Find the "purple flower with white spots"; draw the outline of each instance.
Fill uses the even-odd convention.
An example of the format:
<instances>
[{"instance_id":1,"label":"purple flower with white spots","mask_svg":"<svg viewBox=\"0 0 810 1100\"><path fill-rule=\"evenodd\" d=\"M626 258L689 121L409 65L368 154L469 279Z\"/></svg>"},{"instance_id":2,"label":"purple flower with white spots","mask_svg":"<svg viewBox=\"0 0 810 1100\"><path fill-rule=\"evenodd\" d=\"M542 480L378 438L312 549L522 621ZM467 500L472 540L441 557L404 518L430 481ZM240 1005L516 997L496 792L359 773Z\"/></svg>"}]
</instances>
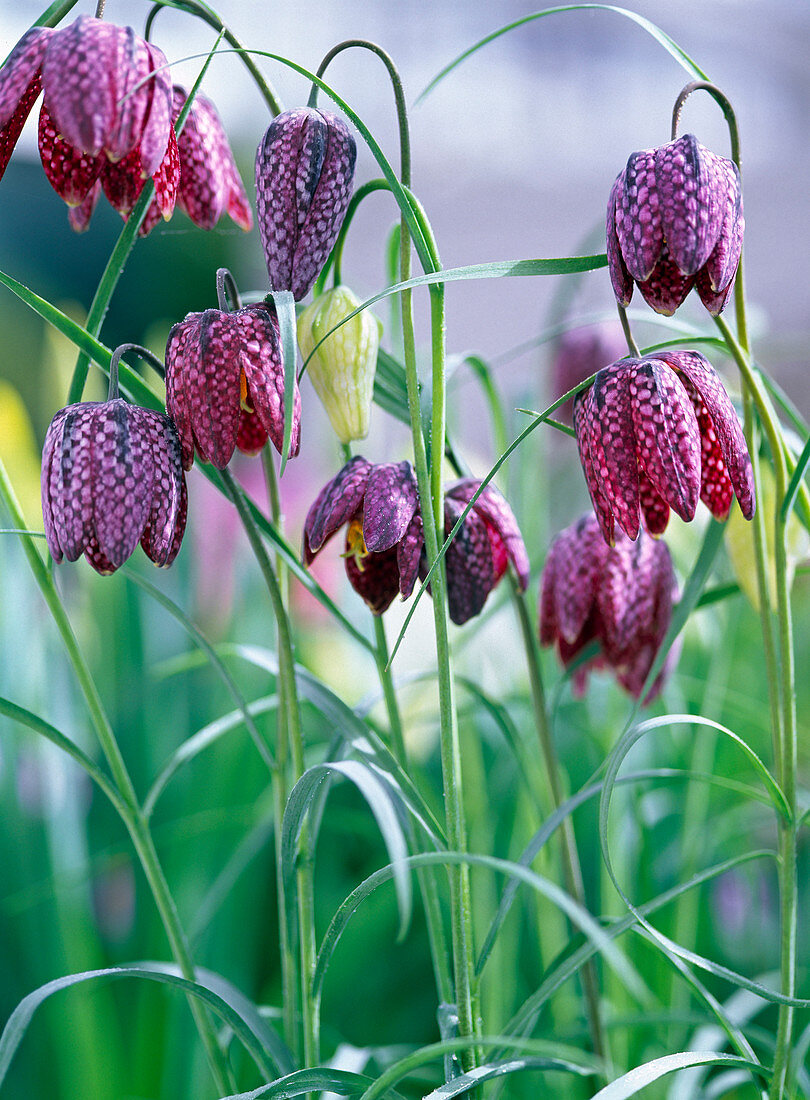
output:
<instances>
[{"instance_id":1,"label":"purple flower with white spots","mask_svg":"<svg viewBox=\"0 0 810 1100\"><path fill-rule=\"evenodd\" d=\"M340 528L347 524L344 556L346 572L351 585L366 602L374 614L381 615L390 605L398 593L405 599L411 594L418 574L423 542L423 535L416 478L410 462L374 464L356 455L322 490L308 512L304 528L304 563L309 566L326 543Z\"/></svg>"},{"instance_id":2,"label":"purple flower with white spots","mask_svg":"<svg viewBox=\"0 0 810 1100\"><path fill-rule=\"evenodd\" d=\"M683 351L665 352L643 357L621 359L599 371L592 386L575 397L574 426L587 485L605 541L614 543L614 520L631 540L639 536L640 512L649 533L660 536L666 527L671 507L685 522L693 519L700 498L717 519L726 519L735 494L744 517L751 520L755 510L755 495L751 463L740 422L716 371L700 353Z\"/></svg>"},{"instance_id":3,"label":"purple flower with white spots","mask_svg":"<svg viewBox=\"0 0 810 1100\"><path fill-rule=\"evenodd\" d=\"M330 112L306 107L283 112L269 126L257 151L256 164L256 184L258 223L272 290L290 290L297 302L306 295L316 280L336 240L351 196L356 155L355 141L344 121Z\"/></svg>"},{"instance_id":4,"label":"purple flower with white spots","mask_svg":"<svg viewBox=\"0 0 810 1100\"><path fill-rule=\"evenodd\" d=\"M615 546L608 546L602 537L597 519L590 513L559 534L550 548L542 579L539 609L540 642L547 647L556 644L561 661L567 668L587 646L596 641L600 652L576 670L573 677L574 694L583 695L589 670L610 668L625 691L638 698L669 626L677 588L667 545L642 532L634 543L619 532ZM645 699L647 704L657 695L678 659L673 647Z\"/></svg>"},{"instance_id":5,"label":"purple flower with white spots","mask_svg":"<svg viewBox=\"0 0 810 1100\"><path fill-rule=\"evenodd\" d=\"M626 307L631 300L634 281L650 306L659 313L672 315L694 286L710 314L717 315L724 309L732 288L742 248L744 224L740 178L736 164L702 147L693 135L689 134L658 148L633 153L612 188L607 211L607 254L611 279L618 303Z\"/></svg>"},{"instance_id":6,"label":"purple flower with white spots","mask_svg":"<svg viewBox=\"0 0 810 1100\"><path fill-rule=\"evenodd\" d=\"M171 329L166 350L166 409L176 423L182 444L183 467L190 469L196 451L201 460L224 469L237 447L245 453L256 454L270 438L279 453L284 445L284 385L285 369L276 314L272 306L260 302L231 312L213 309L191 314ZM293 422L289 458L297 455L300 444L300 396L296 381L294 393Z\"/></svg>"},{"instance_id":7,"label":"purple flower with white spots","mask_svg":"<svg viewBox=\"0 0 810 1100\"><path fill-rule=\"evenodd\" d=\"M445 556L448 594L448 607L451 620L460 626L481 612L490 593L502 578L511 562L521 590L526 590L529 578L529 561L523 540L512 510L498 489L492 485L487 485L476 500L449 546ZM469 478L456 482L447 489L444 502L445 539L449 536L453 528L481 484L480 480ZM423 558L421 574L427 573L427 563Z\"/></svg>"},{"instance_id":8,"label":"purple flower with white spots","mask_svg":"<svg viewBox=\"0 0 810 1100\"><path fill-rule=\"evenodd\" d=\"M42 463L42 505L47 544L55 561L75 561L82 553L99 574L111 574L130 557L139 541L148 557L159 566L169 566L179 550L186 523L187 495L179 438L173 422L164 414L131 405L119 398L103 401L74 404L57 412L46 434Z\"/></svg>"},{"instance_id":9,"label":"purple flower with white spots","mask_svg":"<svg viewBox=\"0 0 810 1100\"><path fill-rule=\"evenodd\" d=\"M108 165L124 163L141 178L155 177L163 165L163 176L170 176L168 160L177 154L171 122L172 100L171 82L164 53L135 34L133 30L84 15L60 31L42 27L31 28L17 44L0 72L0 177L4 171L29 112L41 90L44 94L39 129L40 154L50 183L70 206L93 205ZM156 181L161 214L174 205L174 197ZM81 227L83 214L74 219Z\"/></svg>"}]
</instances>

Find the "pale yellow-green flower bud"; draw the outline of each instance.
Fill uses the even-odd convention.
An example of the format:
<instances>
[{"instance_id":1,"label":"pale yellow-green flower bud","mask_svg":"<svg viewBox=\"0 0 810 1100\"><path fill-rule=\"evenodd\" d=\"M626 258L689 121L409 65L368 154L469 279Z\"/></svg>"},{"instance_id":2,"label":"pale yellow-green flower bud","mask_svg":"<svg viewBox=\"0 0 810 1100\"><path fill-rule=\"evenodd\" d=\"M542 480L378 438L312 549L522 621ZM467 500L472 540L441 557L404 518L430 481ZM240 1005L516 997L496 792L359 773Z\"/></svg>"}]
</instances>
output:
<instances>
[{"instance_id":1,"label":"pale yellow-green flower bud","mask_svg":"<svg viewBox=\"0 0 810 1100\"><path fill-rule=\"evenodd\" d=\"M332 426L342 443L365 438L368 432L381 325L368 310L364 310L343 325L320 345L309 360L307 370L316 391L328 414ZM338 286L320 296L300 314L297 324L298 341L305 362L319 342L344 318L362 303L346 286Z\"/></svg>"}]
</instances>

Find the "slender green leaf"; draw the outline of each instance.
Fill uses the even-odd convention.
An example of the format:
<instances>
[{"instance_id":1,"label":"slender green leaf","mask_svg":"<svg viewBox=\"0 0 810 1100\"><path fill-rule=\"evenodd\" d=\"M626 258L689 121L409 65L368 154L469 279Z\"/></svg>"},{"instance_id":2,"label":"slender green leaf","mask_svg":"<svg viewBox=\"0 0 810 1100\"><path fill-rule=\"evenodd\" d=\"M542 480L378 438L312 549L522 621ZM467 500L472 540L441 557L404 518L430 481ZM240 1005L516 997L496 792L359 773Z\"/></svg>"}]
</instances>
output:
<instances>
[{"instance_id":1,"label":"slender green leaf","mask_svg":"<svg viewBox=\"0 0 810 1100\"><path fill-rule=\"evenodd\" d=\"M802 480L810 463L810 436L804 446L790 481L781 510L781 518L785 523L793 506Z\"/></svg>"},{"instance_id":2,"label":"slender green leaf","mask_svg":"<svg viewBox=\"0 0 810 1100\"><path fill-rule=\"evenodd\" d=\"M411 881L406 862L408 853L406 840L394 803L397 793L366 764L352 760L327 762L308 769L295 785L288 798L282 824L281 847L282 871L288 881L290 898L294 897L296 850L306 815L322 783L332 774L339 775L353 782L365 799L374 816L387 849L393 870L400 917L400 937L404 934L410 920L412 901Z\"/></svg>"},{"instance_id":3,"label":"slender green leaf","mask_svg":"<svg viewBox=\"0 0 810 1100\"><path fill-rule=\"evenodd\" d=\"M275 307L279 325L279 331L284 371L284 391L283 404L284 428L279 477L283 476L290 453L293 425L294 399L297 381L297 350L295 300L290 290L271 290L270 295Z\"/></svg>"},{"instance_id":4,"label":"slender green leaf","mask_svg":"<svg viewBox=\"0 0 810 1100\"><path fill-rule=\"evenodd\" d=\"M445 1100L465 1094L486 1081L526 1070L545 1071L561 1071L583 1076L590 1075L593 1070L574 1063L555 1058L526 1056L519 1058L484 1064L442 1085L424 1096L424 1100Z\"/></svg>"},{"instance_id":5,"label":"slender green leaf","mask_svg":"<svg viewBox=\"0 0 810 1100\"><path fill-rule=\"evenodd\" d=\"M179 606L158 588L129 566L125 565L122 569L123 574L149 594L152 599L169 612L182 627L194 643L204 654L224 683L226 688L239 709L246 726L259 753L272 774L275 770L275 763L272 753L253 720L251 711L244 696L217 652L204 635ZM209 742L204 739L201 748Z\"/></svg>"},{"instance_id":6,"label":"slender green leaf","mask_svg":"<svg viewBox=\"0 0 810 1100\"><path fill-rule=\"evenodd\" d=\"M152 815L157 801L171 779L183 765L193 759L205 749L245 722L245 712L241 708L209 723L183 742L171 756L154 781L143 803L142 812L147 819ZM271 695L247 704L245 709L250 717L276 709L278 702L277 695Z\"/></svg>"},{"instance_id":7,"label":"slender green leaf","mask_svg":"<svg viewBox=\"0 0 810 1100\"><path fill-rule=\"evenodd\" d=\"M98 786L125 819L129 812L119 791L113 782L78 745L50 724L27 710L0 696L0 712L9 718L36 731L73 758Z\"/></svg>"},{"instance_id":8,"label":"slender green leaf","mask_svg":"<svg viewBox=\"0 0 810 1100\"><path fill-rule=\"evenodd\" d=\"M360 1097L373 1081L371 1077L342 1070L320 1067L309 1069L297 1070L271 1083L250 1091L228 1096L224 1100L283 1100L315 1091L326 1091L343 1096Z\"/></svg>"},{"instance_id":9,"label":"slender green leaf","mask_svg":"<svg viewBox=\"0 0 810 1100\"><path fill-rule=\"evenodd\" d=\"M738 1056L710 1051L690 1051L662 1056L635 1068L614 1081L595 1094L592 1100L622 1100L635 1095L648 1085L671 1073L691 1067L708 1065L745 1068L760 1077L766 1077L765 1072L759 1064Z\"/></svg>"},{"instance_id":10,"label":"slender green leaf","mask_svg":"<svg viewBox=\"0 0 810 1100\"><path fill-rule=\"evenodd\" d=\"M526 24L553 14L576 11L595 10L610 12L626 17L639 25L661 44L666 51L682 66L692 79L708 80L709 78L673 39L654 24L642 16L626 9L611 5L588 3L555 7L534 13L506 25L491 33L461 54L439 72L420 94L416 101L418 103L430 93L444 78L464 61L484 46L505 34Z\"/></svg>"},{"instance_id":11,"label":"slender green leaf","mask_svg":"<svg viewBox=\"0 0 810 1100\"><path fill-rule=\"evenodd\" d=\"M195 971L196 981L185 980L174 965L152 962L141 963L73 974L48 982L23 998L9 1018L0 1037L0 1086L4 1080L13 1057L37 1008L54 993L89 980L108 981L132 977L145 979L179 988L202 1001L229 1025L264 1075L269 1078L292 1069L289 1052L273 1030L245 997L221 976L200 968Z\"/></svg>"}]
</instances>

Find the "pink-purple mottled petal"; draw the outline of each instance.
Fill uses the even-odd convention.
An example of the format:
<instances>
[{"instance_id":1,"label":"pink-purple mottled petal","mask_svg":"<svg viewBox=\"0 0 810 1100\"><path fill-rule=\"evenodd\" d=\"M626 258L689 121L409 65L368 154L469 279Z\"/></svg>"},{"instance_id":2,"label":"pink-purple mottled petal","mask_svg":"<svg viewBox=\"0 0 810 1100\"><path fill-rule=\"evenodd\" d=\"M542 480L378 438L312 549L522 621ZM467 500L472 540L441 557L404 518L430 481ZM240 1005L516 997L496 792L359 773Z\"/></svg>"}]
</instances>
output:
<instances>
[{"instance_id":1,"label":"pink-purple mottled petal","mask_svg":"<svg viewBox=\"0 0 810 1100\"><path fill-rule=\"evenodd\" d=\"M606 228L606 249L609 272L615 296L620 305L626 308L631 301L634 283L622 256L621 248L617 233L616 224L618 201L621 192L622 178L621 174L615 181L610 194L607 211Z\"/></svg>"},{"instance_id":2,"label":"pink-purple mottled petal","mask_svg":"<svg viewBox=\"0 0 810 1100\"><path fill-rule=\"evenodd\" d=\"M310 509L305 521L304 533L305 539L305 560L308 565L328 539L344 524L360 513L372 464L358 454L352 458L324 488Z\"/></svg>"},{"instance_id":3,"label":"pink-purple mottled petal","mask_svg":"<svg viewBox=\"0 0 810 1100\"><path fill-rule=\"evenodd\" d=\"M409 598L412 592L419 573L419 569L424 543L423 525L421 516L417 511L413 516L407 529L397 548L397 562L399 573L399 591L403 599Z\"/></svg>"},{"instance_id":4,"label":"pink-purple mottled petal","mask_svg":"<svg viewBox=\"0 0 810 1100\"><path fill-rule=\"evenodd\" d=\"M661 256L664 245L661 204L656 186L656 173L655 150L644 150L631 154L616 190L615 207L615 221L616 233L624 262L629 273L637 281L644 281L650 277Z\"/></svg>"},{"instance_id":5,"label":"pink-purple mottled petal","mask_svg":"<svg viewBox=\"0 0 810 1100\"><path fill-rule=\"evenodd\" d=\"M117 74L121 56L119 42L123 28L87 15L81 15L71 24L53 35L42 62L42 80L46 105L58 131L67 142L86 154L94 156L101 152L115 125L117 114Z\"/></svg>"},{"instance_id":6,"label":"pink-purple mottled petal","mask_svg":"<svg viewBox=\"0 0 810 1100\"><path fill-rule=\"evenodd\" d=\"M240 329L240 363L247 382L248 397L265 431L280 454L283 446L285 367L276 314L271 307L262 303L242 308L234 314ZM300 447L301 423L301 405L300 392L296 381L294 385L293 420L289 457L297 455ZM289 368L295 371L295 363Z\"/></svg>"},{"instance_id":7,"label":"pink-purple mottled petal","mask_svg":"<svg viewBox=\"0 0 810 1100\"><path fill-rule=\"evenodd\" d=\"M44 102L40 110L38 129L38 145L41 161L48 181L60 197L70 206L78 206L87 198L106 163L105 158L101 155L95 157L86 155L59 137Z\"/></svg>"},{"instance_id":8,"label":"pink-purple mottled petal","mask_svg":"<svg viewBox=\"0 0 810 1100\"><path fill-rule=\"evenodd\" d=\"M33 105L41 90L41 81L38 71L23 93L14 110L0 131L0 178L2 178L11 156ZM0 70L0 76L5 72L5 68Z\"/></svg>"},{"instance_id":9,"label":"pink-purple mottled petal","mask_svg":"<svg viewBox=\"0 0 810 1100\"><path fill-rule=\"evenodd\" d=\"M616 521L632 540L637 536L639 528L639 504L638 471L630 382L637 360L625 359L604 368L598 372L590 391L588 425L591 459L594 465L594 473Z\"/></svg>"},{"instance_id":10,"label":"pink-purple mottled petal","mask_svg":"<svg viewBox=\"0 0 810 1100\"><path fill-rule=\"evenodd\" d=\"M639 361L634 368L630 385L638 462L654 487L672 509L685 521L694 518L700 491L700 465L701 447L698 427L692 403L677 376L661 360L650 358Z\"/></svg>"},{"instance_id":11,"label":"pink-purple mottled petal","mask_svg":"<svg viewBox=\"0 0 810 1100\"><path fill-rule=\"evenodd\" d=\"M605 541L611 546L614 540L614 515L602 489L591 450L591 435L589 422L592 414L591 397L593 386L578 394L574 401L573 422L579 453L587 488Z\"/></svg>"},{"instance_id":12,"label":"pink-purple mottled petal","mask_svg":"<svg viewBox=\"0 0 810 1100\"><path fill-rule=\"evenodd\" d=\"M475 502L474 508L484 519L490 529L503 542L506 554L513 567L521 589L525 592L529 579L529 559L522 536L513 512L506 500L496 487L488 484ZM455 483L448 488L447 495L453 499L461 501L466 505L480 486L480 481L470 478Z\"/></svg>"},{"instance_id":13,"label":"pink-purple mottled petal","mask_svg":"<svg viewBox=\"0 0 810 1100\"><path fill-rule=\"evenodd\" d=\"M101 180L97 179L84 199L78 206L72 207L68 210L68 218L71 228L78 233L85 232L88 227L102 190Z\"/></svg>"},{"instance_id":14,"label":"pink-purple mottled petal","mask_svg":"<svg viewBox=\"0 0 810 1100\"><path fill-rule=\"evenodd\" d=\"M140 154L143 170L146 176L154 175L164 158L169 141L169 132L172 128L172 83L165 56L161 50L150 43L145 43L149 56L152 79L143 86L139 92L148 94L148 104L142 134L139 141Z\"/></svg>"},{"instance_id":15,"label":"pink-purple mottled petal","mask_svg":"<svg viewBox=\"0 0 810 1100\"><path fill-rule=\"evenodd\" d=\"M451 620L457 625L462 625L480 613L495 583L495 575L489 538L485 521L473 508L467 515L447 550L445 557L447 580L448 608ZM465 509L460 501L444 499L445 539Z\"/></svg>"},{"instance_id":16,"label":"pink-purple mottled petal","mask_svg":"<svg viewBox=\"0 0 810 1100\"><path fill-rule=\"evenodd\" d=\"M367 549L373 553L381 553L396 545L404 536L418 507L419 500L415 475L410 462L378 464L372 467L368 477L364 498L363 517L363 536Z\"/></svg>"},{"instance_id":17,"label":"pink-purple mottled petal","mask_svg":"<svg viewBox=\"0 0 810 1100\"><path fill-rule=\"evenodd\" d=\"M12 50L0 71L0 130L5 130L23 103L27 102L27 108L19 124L20 130L40 89L40 73L43 59L54 32L51 28L35 27L26 32ZM31 97L31 88L37 89Z\"/></svg>"},{"instance_id":18,"label":"pink-purple mottled petal","mask_svg":"<svg viewBox=\"0 0 810 1100\"><path fill-rule=\"evenodd\" d=\"M61 409L54 417L47 431L43 448L41 471L41 490L44 530L49 551L56 562L60 562L63 556L58 528L54 516L54 506L52 496L52 485L54 493L58 495L59 489L61 454L65 420L69 413L69 409Z\"/></svg>"},{"instance_id":19,"label":"pink-purple mottled petal","mask_svg":"<svg viewBox=\"0 0 810 1100\"><path fill-rule=\"evenodd\" d=\"M95 402L69 406L65 411L60 452L55 453L51 464L50 497L54 523L64 556L70 561L77 560L94 531L93 505L94 501L94 467L93 456L96 432L96 419L101 406Z\"/></svg>"},{"instance_id":20,"label":"pink-purple mottled petal","mask_svg":"<svg viewBox=\"0 0 810 1100\"><path fill-rule=\"evenodd\" d=\"M663 233L670 257L683 275L694 275L708 258L720 229L721 209L713 197L714 188L720 182L715 162L690 133L655 150L656 185L661 207Z\"/></svg>"},{"instance_id":21,"label":"pink-purple mottled petal","mask_svg":"<svg viewBox=\"0 0 810 1100\"><path fill-rule=\"evenodd\" d=\"M391 604L399 592L399 572L396 548L391 548L381 553L370 554L363 558L361 568L354 556L347 540L345 564L346 573L353 588L364 600L375 615L381 615Z\"/></svg>"},{"instance_id":22,"label":"pink-purple mottled petal","mask_svg":"<svg viewBox=\"0 0 810 1100\"><path fill-rule=\"evenodd\" d=\"M120 398L105 403L96 413L92 460L93 478L93 526L99 549L106 559L117 568L130 557L140 540L148 519L154 490L155 463L149 440L144 435L141 420L147 411L133 408Z\"/></svg>"},{"instance_id":23,"label":"pink-purple mottled petal","mask_svg":"<svg viewBox=\"0 0 810 1100\"><path fill-rule=\"evenodd\" d=\"M649 534L656 537L662 535L667 527L671 509L652 484L643 469L639 469L639 489L641 512L645 527Z\"/></svg>"}]
</instances>

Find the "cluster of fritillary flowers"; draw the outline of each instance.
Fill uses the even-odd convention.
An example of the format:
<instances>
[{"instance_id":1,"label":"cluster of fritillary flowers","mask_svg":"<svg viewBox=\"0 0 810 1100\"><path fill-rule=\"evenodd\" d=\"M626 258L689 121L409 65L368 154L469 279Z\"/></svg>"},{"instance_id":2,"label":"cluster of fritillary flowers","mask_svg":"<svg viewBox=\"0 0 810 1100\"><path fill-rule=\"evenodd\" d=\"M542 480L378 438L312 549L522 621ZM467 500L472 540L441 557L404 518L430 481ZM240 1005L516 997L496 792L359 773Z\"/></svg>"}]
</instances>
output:
<instances>
[{"instance_id":1,"label":"cluster of fritillary flowers","mask_svg":"<svg viewBox=\"0 0 810 1100\"><path fill-rule=\"evenodd\" d=\"M338 239L352 192L357 147L349 127L337 114L310 106L285 111L272 121L258 147L255 164L257 221L271 288L265 299L244 305L218 281L218 308L200 308L172 327L165 353L166 415L129 405L119 397L112 366L109 400L80 403L57 412L46 437L42 477L46 535L54 559L85 557L102 574L117 570L139 542L156 565L169 565L178 552L186 518L185 473L196 458L224 470L237 450L253 456L269 442L292 459L301 448L301 403L294 362L285 362L277 294L300 303L312 290ZM560 344L556 368L562 393L592 374L596 376L574 401L573 424L594 514L561 533L549 552L541 586L540 635L569 664L593 642L598 654L575 672L575 689L582 690L588 667L610 668L627 691L640 697L669 624L676 585L668 552L661 541L671 510L688 522L701 499L716 518L726 518L735 496L747 519L755 510L751 465L738 417L715 370L701 354L688 350L622 357L612 329L575 333ZM72 227L85 230L102 192L126 220L150 179L155 188L139 229L145 235L178 204L198 227L210 230L225 212L246 232L253 224L252 210L216 109L210 100L172 84L164 54L129 28L82 15L64 29L34 28L21 39L0 72L0 175L40 92L39 151L48 180L69 206ZM671 315L694 287L710 313L721 313L731 293L740 257L744 224L738 167L686 135L659 148L633 153L611 190L607 215L607 260L620 311L629 304L635 284L652 309ZM356 455L324 486L305 518L304 559L307 566L343 527L347 579L377 616L429 577L417 478L408 461L377 463ZM347 287L335 286L300 311L296 331L306 366L340 441L346 446L368 434L381 326ZM450 486L442 499L449 617L459 625L480 614L490 593L510 568L520 591L529 585L529 559L513 512L496 487L468 477ZM659 691L671 658L646 695Z\"/></svg>"}]
</instances>

